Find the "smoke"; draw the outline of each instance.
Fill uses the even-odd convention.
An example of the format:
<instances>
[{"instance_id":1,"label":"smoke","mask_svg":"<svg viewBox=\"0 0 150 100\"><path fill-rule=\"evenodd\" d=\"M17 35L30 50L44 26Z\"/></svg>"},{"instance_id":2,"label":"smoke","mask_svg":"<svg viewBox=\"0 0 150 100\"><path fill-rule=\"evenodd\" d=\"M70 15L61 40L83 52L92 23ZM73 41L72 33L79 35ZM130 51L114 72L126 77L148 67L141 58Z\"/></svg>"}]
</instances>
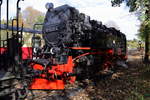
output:
<instances>
[{"instance_id":1,"label":"smoke","mask_svg":"<svg viewBox=\"0 0 150 100\"><path fill-rule=\"evenodd\" d=\"M120 30L120 28L114 21L110 20L108 21L105 23L104 23L108 28L113 27L118 30Z\"/></svg>"}]
</instances>

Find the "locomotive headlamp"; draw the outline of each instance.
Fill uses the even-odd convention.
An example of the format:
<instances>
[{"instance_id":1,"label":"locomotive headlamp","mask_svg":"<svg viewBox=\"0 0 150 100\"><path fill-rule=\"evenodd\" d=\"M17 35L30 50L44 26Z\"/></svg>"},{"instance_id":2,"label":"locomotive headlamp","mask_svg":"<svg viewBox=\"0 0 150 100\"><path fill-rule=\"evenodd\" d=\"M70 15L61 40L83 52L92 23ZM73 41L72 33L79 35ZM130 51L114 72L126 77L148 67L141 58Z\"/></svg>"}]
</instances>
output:
<instances>
[{"instance_id":1,"label":"locomotive headlamp","mask_svg":"<svg viewBox=\"0 0 150 100\"><path fill-rule=\"evenodd\" d=\"M45 7L46 7L47 10L53 9L54 7L53 3L46 3Z\"/></svg>"},{"instance_id":2,"label":"locomotive headlamp","mask_svg":"<svg viewBox=\"0 0 150 100\"><path fill-rule=\"evenodd\" d=\"M115 42L117 41L113 40L113 44L117 43Z\"/></svg>"}]
</instances>

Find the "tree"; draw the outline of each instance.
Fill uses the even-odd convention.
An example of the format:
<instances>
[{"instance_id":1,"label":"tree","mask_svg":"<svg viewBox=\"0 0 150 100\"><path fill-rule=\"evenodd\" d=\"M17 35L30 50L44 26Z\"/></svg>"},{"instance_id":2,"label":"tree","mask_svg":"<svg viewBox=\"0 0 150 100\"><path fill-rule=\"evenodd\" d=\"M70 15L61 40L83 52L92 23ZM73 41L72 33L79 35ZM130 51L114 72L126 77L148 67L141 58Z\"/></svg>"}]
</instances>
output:
<instances>
[{"instance_id":1,"label":"tree","mask_svg":"<svg viewBox=\"0 0 150 100\"><path fill-rule=\"evenodd\" d=\"M40 23L44 21L44 17L41 17L45 15L41 12L31 7L27 7L23 12L24 23L26 28L33 28L33 26L34 24L39 22Z\"/></svg>"},{"instance_id":2,"label":"tree","mask_svg":"<svg viewBox=\"0 0 150 100\"><path fill-rule=\"evenodd\" d=\"M147 22L147 23L144 21L143 21L140 26L139 33L140 34L137 34L140 39L144 41L145 41L145 39L146 33L150 33L150 21Z\"/></svg>"},{"instance_id":3,"label":"tree","mask_svg":"<svg viewBox=\"0 0 150 100\"><path fill-rule=\"evenodd\" d=\"M140 33L139 36L143 36L140 38L144 37L145 41L145 59L144 57L145 62L148 62L149 61L148 57L149 59L149 36L150 30L149 32L150 28L149 25L150 21L149 23L150 17L150 0L112 0L111 3L112 1L112 6L120 6L121 3L125 2L127 5L128 6L130 7L130 12L131 12L135 11L139 13L139 18L142 22L140 29Z\"/></svg>"}]
</instances>

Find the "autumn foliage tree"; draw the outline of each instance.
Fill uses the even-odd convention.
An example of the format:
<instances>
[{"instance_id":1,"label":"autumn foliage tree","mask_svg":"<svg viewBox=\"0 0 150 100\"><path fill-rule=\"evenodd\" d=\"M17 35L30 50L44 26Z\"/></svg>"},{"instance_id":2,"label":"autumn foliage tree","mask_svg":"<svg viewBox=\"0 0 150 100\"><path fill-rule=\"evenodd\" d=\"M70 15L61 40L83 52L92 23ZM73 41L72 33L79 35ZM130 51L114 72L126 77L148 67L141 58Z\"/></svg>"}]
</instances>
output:
<instances>
[{"instance_id":1,"label":"autumn foliage tree","mask_svg":"<svg viewBox=\"0 0 150 100\"><path fill-rule=\"evenodd\" d=\"M33 25L36 23L43 23L44 19L44 13L41 12L31 7L27 7L23 12L24 24L25 27L28 28L33 28Z\"/></svg>"}]
</instances>

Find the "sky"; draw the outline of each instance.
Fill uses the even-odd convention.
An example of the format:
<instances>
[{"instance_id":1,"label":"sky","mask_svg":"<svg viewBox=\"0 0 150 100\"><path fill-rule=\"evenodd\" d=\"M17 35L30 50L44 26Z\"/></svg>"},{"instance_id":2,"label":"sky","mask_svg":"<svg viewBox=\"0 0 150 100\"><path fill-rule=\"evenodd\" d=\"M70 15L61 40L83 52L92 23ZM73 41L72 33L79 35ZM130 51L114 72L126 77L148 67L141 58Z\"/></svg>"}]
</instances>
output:
<instances>
[{"instance_id":1,"label":"sky","mask_svg":"<svg viewBox=\"0 0 150 100\"><path fill-rule=\"evenodd\" d=\"M135 35L138 33L138 29L139 29L140 22L136 16L135 17L134 13L129 13L129 8L124 5L126 4L122 4L121 7L112 7L111 4L110 0L23 0L25 1L20 1L21 12L22 11L26 8L26 7L31 6L35 9L36 9L42 12L46 13L46 11L45 4L49 2L50 4L50 2L54 4L54 7L57 7L66 4L70 5L76 8L81 12L86 14L87 15L91 17L91 19L96 19L94 20L102 21L102 23L107 25L111 22L113 23L108 25L110 26L117 26L117 29L118 27L120 31L126 34L128 40L130 40L138 37ZM16 4L17 0L9 0L9 9L10 11L9 16L12 17L16 15ZM2 18L5 19L6 19L6 0L3 0L2 11Z\"/></svg>"}]
</instances>

